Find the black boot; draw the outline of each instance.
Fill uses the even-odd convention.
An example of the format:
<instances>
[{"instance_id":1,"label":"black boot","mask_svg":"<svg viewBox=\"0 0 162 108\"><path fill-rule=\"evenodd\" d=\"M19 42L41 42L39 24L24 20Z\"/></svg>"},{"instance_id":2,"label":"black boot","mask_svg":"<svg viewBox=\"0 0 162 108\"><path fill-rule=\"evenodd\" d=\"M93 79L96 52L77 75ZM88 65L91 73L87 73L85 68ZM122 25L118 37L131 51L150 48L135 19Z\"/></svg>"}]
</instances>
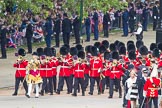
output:
<instances>
[{"instance_id":1,"label":"black boot","mask_svg":"<svg viewBox=\"0 0 162 108\"><path fill-rule=\"evenodd\" d=\"M73 93L72 96L77 96L77 94L75 93Z\"/></svg>"},{"instance_id":2,"label":"black boot","mask_svg":"<svg viewBox=\"0 0 162 108\"><path fill-rule=\"evenodd\" d=\"M15 92L11 95L13 96L17 96L17 93Z\"/></svg>"},{"instance_id":3,"label":"black boot","mask_svg":"<svg viewBox=\"0 0 162 108\"><path fill-rule=\"evenodd\" d=\"M83 90L82 95L83 96L85 96L85 92Z\"/></svg>"}]
</instances>

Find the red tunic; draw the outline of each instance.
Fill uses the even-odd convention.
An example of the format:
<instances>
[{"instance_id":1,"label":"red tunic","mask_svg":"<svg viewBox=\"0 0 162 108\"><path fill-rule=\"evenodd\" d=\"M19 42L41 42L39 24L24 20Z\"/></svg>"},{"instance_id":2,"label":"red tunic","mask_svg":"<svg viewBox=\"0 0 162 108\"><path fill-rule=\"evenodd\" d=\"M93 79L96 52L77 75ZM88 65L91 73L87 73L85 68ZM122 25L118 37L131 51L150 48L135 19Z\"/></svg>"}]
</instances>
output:
<instances>
[{"instance_id":1,"label":"red tunic","mask_svg":"<svg viewBox=\"0 0 162 108\"><path fill-rule=\"evenodd\" d=\"M18 63L13 64L13 67L17 68L16 69L15 77L25 77L26 75L26 66L28 65L28 61L24 60L22 62L18 64Z\"/></svg>"},{"instance_id":2,"label":"red tunic","mask_svg":"<svg viewBox=\"0 0 162 108\"><path fill-rule=\"evenodd\" d=\"M145 90L147 94L146 93L146 97L158 97L158 89L160 86L160 79L155 77L153 77L152 79L152 83L150 79L152 78L147 78L149 79L146 80L143 90L144 88L144 92Z\"/></svg>"},{"instance_id":3,"label":"red tunic","mask_svg":"<svg viewBox=\"0 0 162 108\"><path fill-rule=\"evenodd\" d=\"M78 63L76 65L75 63L74 70L74 77L77 78L84 78L84 70L85 66L82 62L82 64Z\"/></svg>"},{"instance_id":4,"label":"red tunic","mask_svg":"<svg viewBox=\"0 0 162 108\"><path fill-rule=\"evenodd\" d=\"M103 67L102 61L99 59L93 60L95 59L91 59L90 62L90 77L99 77L100 76L99 69L102 69Z\"/></svg>"},{"instance_id":5,"label":"red tunic","mask_svg":"<svg viewBox=\"0 0 162 108\"><path fill-rule=\"evenodd\" d=\"M71 69L70 71L71 66L71 62L69 62L69 58L67 57L65 58L64 58L62 62L59 62L60 67L61 66L59 74L59 76L66 76L67 77L71 75L72 73Z\"/></svg>"},{"instance_id":6,"label":"red tunic","mask_svg":"<svg viewBox=\"0 0 162 108\"><path fill-rule=\"evenodd\" d=\"M58 58L53 58L51 59L52 71L52 75L55 76L57 75L57 67L59 64L58 60L56 59Z\"/></svg>"},{"instance_id":7,"label":"red tunic","mask_svg":"<svg viewBox=\"0 0 162 108\"><path fill-rule=\"evenodd\" d=\"M113 65L110 69L110 79L116 79L114 78L120 79L123 74L122 71L122 65L118 64L120 65L114 66Z\"/></svg>"}]
</instances>

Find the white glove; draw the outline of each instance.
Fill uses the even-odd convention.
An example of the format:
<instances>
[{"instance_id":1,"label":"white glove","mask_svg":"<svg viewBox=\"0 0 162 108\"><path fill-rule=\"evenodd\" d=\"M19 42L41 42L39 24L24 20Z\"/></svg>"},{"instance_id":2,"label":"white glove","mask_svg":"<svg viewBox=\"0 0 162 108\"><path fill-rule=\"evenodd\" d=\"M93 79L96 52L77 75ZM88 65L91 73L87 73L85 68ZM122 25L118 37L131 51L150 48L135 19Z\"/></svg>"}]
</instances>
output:
<instances>
[{"instance_id":1,"label":"white glove","mask_svg":"<svg viewBox=\"0 0 162 108\"><path fill-rule=\"evenodd\" d=\"M154 19L156 19L156 16L154 16Z\"/></svg>"},{"instance_id":2,"label":"white glove","mask_svg":"<svg viewBox=\"0 0 162 108\"><path fill-rule=\"evenodd\" d=\"M54 32L54 35L56 35L56 32Z\"/></svg>"},{"instance_id":3,"label":"white glove","mask_svg":"<svg viewBox=\"0 0 162 108\"><path fill-rule=\"evenodd\" d=\"M29 74L29 71L26 71L26 75Z\"/></svg>"},{"instance_id":4,"label":"white glove","mask_svg":"<svg viewBox=\"0 0 162 108\"><path fill-rule=\"evenodd\" d=\"M143 97L146 97L147 92L145 91L143 91Z\"/></svg>"},{"instance_id":5,"label":"white glove","mask_svg":"<svg viewBox=\"0 0 162 108\"><path fill-rule=\"evenodd\" d=\"M99 68L98 71L98 73L101 73L101 68Z\"/></svg>"},{"instance_id":6,"label":"white glove","mask_svg":"<svg viewBox=\"0 0 162 108\"><path fill-rule=\"evenodd\" d=\"M136 20L136 17L134 17L134 20Z\"/></svg>"},{"instance_id":7,"label":"white glove","mask_svg":"<svg viewBox=\"0 0 162 108\"><path fill-rule=\"evenodd\" d=\"M110 24L110 22L107 23Z\"/></svg>"}]
</instances>

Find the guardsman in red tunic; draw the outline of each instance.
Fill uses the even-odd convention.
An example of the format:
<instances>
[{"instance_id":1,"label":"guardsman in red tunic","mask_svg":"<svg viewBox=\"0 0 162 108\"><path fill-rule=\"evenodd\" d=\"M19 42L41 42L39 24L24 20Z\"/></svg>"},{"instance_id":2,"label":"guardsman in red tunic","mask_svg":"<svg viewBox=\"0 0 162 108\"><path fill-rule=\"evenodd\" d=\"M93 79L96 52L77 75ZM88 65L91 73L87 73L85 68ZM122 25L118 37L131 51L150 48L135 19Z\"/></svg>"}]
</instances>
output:
<instances>
[{"instance_id":1,"label":"guardsman in red tunic","mask_svg":"<svg viewBox=\"0 0 162 108\"><path fill-rule=\"evenodd\" d=\"M103 67L102 60L98 58L98 54L97 47L93 46L91 49L93 58L90 60L90 90L89 94L92 95L93 95L94 88L95 82L96 81L97 82L98 94L100 94L100 89L99 85L100 79L100 71L101 71Z\"/></svg>"},{"instance_id":2,"label":"guardsman in red tunic","mask_svg":"<svg viewBox=\"0 0 162 108\"><path fill-rule=\"evenodd\" d=\"M52 78L53 82L53 86L54 92L56 92L57 80L57 73L58 59L56 57L56 49L55 48L51 48L52 56L51 60L50 60L52 67L52 73L53 77Z\"/></svg>"},{"instance_id":3,"label":"guardsman in red tunic","mask_svg":"<svg viewBox=\"0 0 162 108\"><path fill-rule=\"evenodd\" d=\"M40 95L41 94L43 97L45 89L48 89L46 91L47 93L49 89L50 94L51 95L53 95L53 91L52 80L53 75L52 74L52 65L50 61L51 51L51 49L47 47L45 48L44 49L44 54L46 55L46 59L44 59L44 63L43 64L45 68L44 69L44 74L45 76L43 78L43 82L41 91ZM49 88L48 87L49 84Z\"/></svg>"},{"instance_id":4,"label":"guardsman in red tunic","mask_svg":"<svg viewBox=\"0 0 162 108\"><path fill-rule=\"evenodd\" d=\"M77 96L77 92L79 84L81 85L82 92L82 96L85 96L84 87L84 70L85 66L84 61L85 55L84 51L79 51L78 54L78 58L74 63L74 94L73 92L72 96Z\"/></svg>"},{"instance_id":5,"label":"guardsman in red tunic","mask_svg":"<svg viewBox=\"0 0 162 108\"><path fill-rule=\"evenodd\" d=\"M18 52L18 58L15 64L13 64L13 68L14 66L16 68L15 79L16 79L15 84L15 92L11 95L16 96L18 93L18 91L20 80L23 84L24 88L27 94L28 90L28 88L27 83L25 79L26 73L26 66L28 65L28 61L23 58L26 54L25 50L23 49L19 49Z\"/></svg>"},{"instance_id":6,"label":"guardsman in red tunic","mask_svg":"<svg viewBox=\"0 0 162 108\"><path fill-rule=\"evenodd\" d=\"M158 74L157 67L158 69L157 63L156 65L155 60L153 64L152 62L153 67L152 65L153 69L149 78L147 79L143 89L144 90L143 92L143 96L146 97L148 105L147 103L146 107L148 108L152 108L152 100L154 104L154 108L158 108L158 91L160 87L161 83L161 81L158 77L157 79Z\"/></svg>"},{"instance_id":7,"label":"guardsman in red tunic","mask_svg":"<svg viewBox=\"0 0 162 108\"><path fill-rule=\"evenodd\" d=\"M116 80L116 89L118 90L119 88L119 98L123 97L122 96L121 85L120 84L121 78L121 74L122 64L121 66L118 62L119 58L119 56L118 52L114 51L112 53L112 57L113 61L109 64L110 70L111 71L110 74L110 86L109 97L107 98L112 98L113 96L113 90L114 92L113 88Z\"/></svg>"},{"instance_id":8,"label":"guardsman in red tunic","mask_svg":"<svg viewBox=\"0 0 162 108\"><path fill-rule=\"evenodd\" d=\"M69 64L68 49L64 46L60 48L60 52L61 56L62 57L58 58L60 67L59 77L58 86L56 93L59 94L60 94L60 90L61 91L64 84L64 79L66 81L67 89L67 93L70 94L71 93L71 89L69 81L69 78L71 73L69 71L71 64Z\"/></svg>"}]
</instances>

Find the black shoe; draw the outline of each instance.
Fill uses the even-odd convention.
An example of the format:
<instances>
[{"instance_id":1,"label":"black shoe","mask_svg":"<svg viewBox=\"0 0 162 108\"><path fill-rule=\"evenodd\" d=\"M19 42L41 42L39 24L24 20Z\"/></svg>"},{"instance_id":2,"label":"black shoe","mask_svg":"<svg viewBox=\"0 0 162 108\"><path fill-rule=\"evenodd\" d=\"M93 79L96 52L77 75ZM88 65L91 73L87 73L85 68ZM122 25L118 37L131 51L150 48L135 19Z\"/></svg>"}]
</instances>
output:
<instances>
[{"instance_id":1,"label":"black shoe","mask_svg":"<svg viewBox=\"0 0 162 108\"><path fill-rule=\"evenodd\" d=\"M91 42L89 40L85 40L85 42Z\"/></svg>"},{"instance_id":2,"label":"black shoe","mask_svg":"<svg viewBox=\"0 0 162 108\"><path fill-rule=\"evenodd\" d=\"M35 98L39 98L37 95Z\"/></svg>"},{"instance_id":3,"label":"black shoe","mask_svg":"<svg viewBox=\"0 0 162 108\"><path fill-rule=\"evenodd\" d=\"M28 98L30 98L30 96L26 94L25 96Z\"/></svg>"},{"instance_id":4,"label":"black shoe","mask_svg":"<svg viewBox=\"0 0 162 108\"><path fill-rule=\"evenodd\" d=\"M72 44L76 44L78 43L74 43Z\"/></svg>"},{"instance_id":5,"label":"black shoe","mask_svg":"<svg viewBox=\"0 0 162 108\"><path fill-rule=\"evenodd\" d=\"M75 93L73 93L72 96L77 96L77 94Z\"/></svg>"},{"instance_id":6,"label":"black shoe","mask_svg":"<svg viewBox=\"0 0 162 108\"><path fill-rule=\"evenodd\" d=\"M56 91L56 95L57 93L59 96L60 92L61 91Z\"/></svg>"},{"instance_id":7,"label":"black shoe","mask_svg":"<svg viewBox=\"0 0 162 108\"><path fill-rule=\"evenodd\" d=\"M70 92L67 92L67 94L70 94Z\"/></svg>"},{"instance_id":8,"label":"black shoe","mask_svg":"<svg viewBox=\"0 0 162 108\"><path fill-rule=\"evenodd\" d=\"M107 90L109 87L106 87Z\"/></svg>"},{"instance_id":9,"label":"black shoe","mask_svg":"<svg viewBox=\"0 0 162 108\"><path fill-rule=\"evenodd\" d=\"M118 89L115 89L116 92L118 92Z\"/></svg>"},{"instance_id":10,"label":"black shoe","mask_svg":"<svg viewBox=\"0 0 162 108\"><path fill-rule=\"evenodd\" d=\"M44 96L44 93L41 91L39 94L42 96Z\"/></svg>"},{"instance_id":11,"label":"black shoe","mask_svg":"<svg viewBox=\"0 0 162 108\"><path fill-rule=\"evenodd\" d=\"M13 93L12 96L17 96L17 93Z\"/></svg>"},{"instance_id":12,"label":"black shoe","mask_svg":"<svg viewBox=\"0 0 162 108\"><path fill-rule=\"evenodd\" d=\"M92 95L94 94L90 92L87 94Z\"/></svg>"},{"instance_id":13,"label":"black shoe","mask_svg":"<svg viewBox=\"0 0 162 108\"><path fill-rule=\"evenodd\" d=\"M102 94L104 94L104 90L103 89Z\"/></svg>"},{"instance_id":14,"label":"black shoe","mask_svg":"<svg viewBox=\"0 0 162 108\"><path fill-rule=\"evenodd\" d=\"M85 96L85 92L84 93L83 91L82 96Z\"/></svg>"},{"instance_id":15,"label":"black shoe","mask_svg":"<svg viewBox=\"0 0 162 108\"><path fill-rule=\"evenodd\" d=\"M122 98L122 95L120 95L119 98Z\"/></svg>"},{"instance_id":16,"label":"black shoe","mask_svg":"<svg viewBox=\"0 0 162 108\"><path fill-rule=\"evenodd\" d=\"M112 96L107 97L110 98L112 98Z\"/></svg>"},{"instance_id":17,"label":"black shoe","mask_svg":"<svg viewBox=\"0 0 162 108\"><path fill-rule=\"evenodd\" d=\"M101 92L98 92L98 95L101 95Z\"/></svg>"},{"instance_id":18,"label":"black shoe","mask_svg":"<svg viewBox=\"0 0 162 108\"><path fill-rule=\"evenodd\" d=\"M99 39L92 39L96 41Z\"/></svg>"},{"instance_id":19,"label":"black shoe","mask_svg":"<svg viewBox=\"0 0 162 108\"><path fill-rule=\"evenodd\" d=\"M50 95L53 95L53 93L50 93Z\"/></svg>"}]
</instances>

